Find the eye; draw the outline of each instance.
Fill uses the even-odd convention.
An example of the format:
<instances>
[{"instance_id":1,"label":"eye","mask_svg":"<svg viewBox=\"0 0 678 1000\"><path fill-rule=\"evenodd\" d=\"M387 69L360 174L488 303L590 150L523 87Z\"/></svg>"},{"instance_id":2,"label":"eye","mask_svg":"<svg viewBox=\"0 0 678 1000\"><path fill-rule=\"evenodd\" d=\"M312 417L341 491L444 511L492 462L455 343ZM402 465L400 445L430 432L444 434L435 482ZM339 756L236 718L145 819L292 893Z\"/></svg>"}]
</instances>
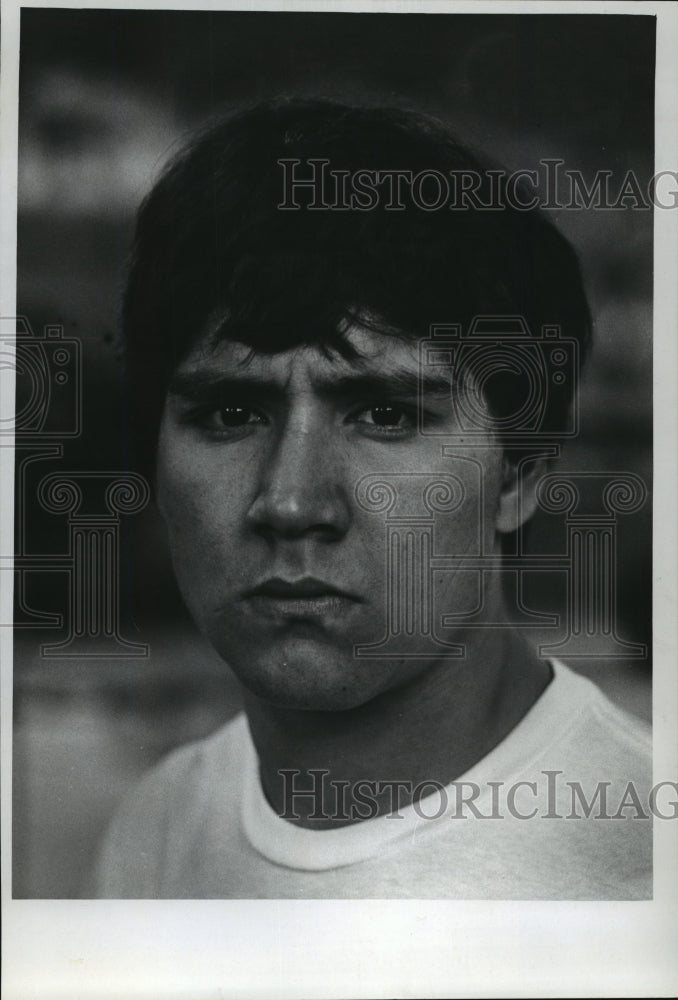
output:
<instances>
[{"instance_id":1,"label":"eye","mask_svg":"<svg viewBox=\"0 0 678 1000\"><path fill-rule=\"evenodd\" d=\"M256 426L267 423L266 418L262 412L244 403L235 402L219 405L204 405L188 411L184 419L189 423L215 436L229 436L232 432L244 431Z\"/></svg>"},{"instance_id":2,"label":"eye","mask_svg":"<svg viewBox=\"0 0 678 1000\"><path fill-rule=\"evenodd\" d=\"M354 420L358 423L367 427L393 432L398 431L402 432L416 429L416 414L413 408L398 403L384 402L364 409L356 414Z\"/></svg>"},{"instance_id":3,"label":"eye","mask_svg":"<svg viewBox=\"0 0 678 1000\"><path fill-rule=\"evenodd\" d=\"M262 422L261 417L248 407L233 404L219 408L214 414L215 424L228 428L235 428L244 426L251 423L258 423Z\"/></svg>"},{"instance_id":4,"label":"eye","mask_svg":"<svg viewBox=\"0 0 678 1000\"><path fill-rule=\"evenodd\" d=\"M405 416L403 409L392 405L386 404L371 408L368 413L371 420L375 425L384 427L389 426L399 426Z\"/></svg>"}]
</instances>

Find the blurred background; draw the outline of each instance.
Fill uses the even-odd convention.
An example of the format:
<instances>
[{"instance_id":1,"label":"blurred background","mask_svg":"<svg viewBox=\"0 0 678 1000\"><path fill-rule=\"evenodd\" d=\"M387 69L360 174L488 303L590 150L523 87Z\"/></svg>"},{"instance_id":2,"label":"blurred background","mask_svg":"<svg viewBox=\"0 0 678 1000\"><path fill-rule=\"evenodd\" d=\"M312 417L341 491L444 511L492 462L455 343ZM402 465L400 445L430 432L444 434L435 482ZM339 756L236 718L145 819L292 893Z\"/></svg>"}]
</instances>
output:
<instances>
[{"instance_id":1,"label":"blurred background","mask_svg":"<svg viewBox=\"0 0 678 1000\"><path fill-rule=\"evenodd\" d=\"M597 169L612 171L618 186L629 169L646 185L653 172L654 18L637 16L276 13L22 9L21 40L18 259L18 308L36 334L55 323L82 345L82 434L61 440L62 455L45 455L25 466L18 502L24 521L23 553L58 554L69 548L66 518L44 510L37 500L37 484L47 473L71 470L124 470L126 461L120 369L117 357L118 312L135 209L163 165L197 124L266 96L296 94L419 108L450 122L463 139L511 169L537 169L542 158L560 158L590 183ZM14 897L69 898L87 891L86 875L107 822L124 792L145 769L173 746L212 731L239 708L238 692L228 670L194 631L174 587L159 521L151 507L122 521L121 633L128 641L149 645L148 657L81 659L41 655L41 644L63 640L65 633L26 622L15 630ZM554 210L553 219L580 252L594 316L596 347L580 392L582 433L564 449L563 466L569 470L630 471L652 485L652 212L627 209L612 211ZM649 646L651 635L651 503L619 520L617 591L619 637ZM571 664L594 678L616 702L647 719L650 713L649 658L621 661L610 658ZM25 605L43 612L66 614L69 598L67 573L59 568L25 574ZM531 607L557 611L564 603L562 581L534 580ZM544 513L530 535L534 551L558 551L563 529Z\"/></svg>"}]
</instances>

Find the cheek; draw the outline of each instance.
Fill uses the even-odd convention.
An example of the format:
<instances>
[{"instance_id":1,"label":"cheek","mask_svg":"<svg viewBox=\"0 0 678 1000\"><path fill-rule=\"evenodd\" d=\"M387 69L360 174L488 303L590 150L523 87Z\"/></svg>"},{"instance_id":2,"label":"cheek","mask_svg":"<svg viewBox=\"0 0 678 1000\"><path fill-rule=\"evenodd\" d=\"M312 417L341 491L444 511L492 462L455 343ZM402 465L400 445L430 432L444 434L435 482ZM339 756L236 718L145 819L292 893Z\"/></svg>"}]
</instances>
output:
<instances>
[{"instance_id":1,"label":"cheek","mask_svg":"<svg viewBox=\"0 0 678 1000\"><path fill-rule=\"evenodd\" d=\"M440 543L436 548L449 553L476 555L488 555L495 551L497 535L496 523L502 480L502 462L495 449L488 447L450 460L445 470L457 476L463 486L463 502L448 514L444 513L437 515L435 531Z\"/></svg>"},{"instance_id":2,"label":"cheek","mask_svg":"<svg viewBox=\"0 0 678 1000\"><path fill-rule=\"evenodd\" d=\"M237 519L244 501L244 470L238 466L237 474L230 474L228 466L215 464L213 453L208 450L197 449L188 442L177 441L170 436L170 440L161 435L157 468L157 489L158 505L171 537L194 537L197 542L202 535L220 535L226 524Z\"/></svg>"},{"instance_id":3,"label":"cheek","mask_svg":"<svg viewBox=\"0 0 678 1000\"><path fill-rule=\"evenodd\" d=\"M495 526L501 480L501 465L481 450L477 454L465 456L464 460L449 463L446 470L457 475L464 485L464 499L459 507L449 513L441 513L436 516L433 532L432 548L439 557L476 557L497 554L498 538ZM433 572L434 599L437 611L454 611L468 614L476 608L479 598L480 577L477 570L451 564Z\"/></svg>"},{"instance_id":4,"label":"cheek","mask_svg":"<svg viewBox=\"0 0 678 1000\"><path fill-rule=\"evenodd\" d=\"M174 448L169 461L163 449L159 450L157 481L157 501L165 524L172 561L179 587L190 610L196 615L211 603L211 595L229 582L240 564L233 551L239 537L244 503L243 478L228 475L223 469L217 469L194 453L188 455L185 449Z\"/></svg>"}]
</instances>

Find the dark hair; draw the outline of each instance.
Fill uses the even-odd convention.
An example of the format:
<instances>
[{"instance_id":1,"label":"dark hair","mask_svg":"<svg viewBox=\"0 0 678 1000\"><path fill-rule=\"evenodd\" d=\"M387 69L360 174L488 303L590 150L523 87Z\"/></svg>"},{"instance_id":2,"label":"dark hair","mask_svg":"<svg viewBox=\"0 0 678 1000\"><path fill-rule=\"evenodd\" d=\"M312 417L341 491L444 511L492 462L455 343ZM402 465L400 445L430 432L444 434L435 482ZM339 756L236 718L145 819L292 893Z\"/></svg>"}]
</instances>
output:
<instances>
[{"instance_id":1,"label":"dark hair","mask_svg":"<svg viewBox=\"0 0 678 1000\"><path fill-rule=\"evenodd\" d=\"M388 208L392 170L431 171L448 176L462 171L480 177L477 197L485 204L498 200L486 167L434 119L411 111L346 106L326 101L288 100L262 103L217 124L196 137L166 170L140 208L123 313L124 352L137 440L150 456L153 450L167 383L175 368L218 311L224 318L215 337L241 341L262 352L277 352L302 343L319 343L329 350L350 351L343 335L355 318L381 332L413 338L428 336L431 324L460 323L464 328L476 315L521 315L535 334L543 323L559 325L564 336L578 339L583 357L590 338L590 320L577 257L567 241L538 209L523 211L502 200L493 211L447 205L431 211L409 201L403 209ZM308 159L327 159L329 171L381 171L376 202L371 208L312 210L312 190L294 191L300 210L280 209L285 197L282 159L297 160L299 176L309 173ZM565 420L572 384L560 389L551 385L544 427L556 428ZM489 406L501 408L499 384Z\"/></svg>"}]
</instances>

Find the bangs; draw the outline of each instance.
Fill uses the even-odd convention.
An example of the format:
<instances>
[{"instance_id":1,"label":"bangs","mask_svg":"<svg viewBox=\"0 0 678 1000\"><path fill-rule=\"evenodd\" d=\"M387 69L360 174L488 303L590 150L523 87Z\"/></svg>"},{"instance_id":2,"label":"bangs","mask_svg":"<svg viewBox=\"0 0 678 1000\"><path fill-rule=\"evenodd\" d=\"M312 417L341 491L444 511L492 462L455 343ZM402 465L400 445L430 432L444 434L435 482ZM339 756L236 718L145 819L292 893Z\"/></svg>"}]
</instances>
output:
<instances>
[{"instance_id":1,"label":"bangs","mask_svg":"<svg viewBox=\"0 0 678 1000\"><path fill-rule=\"evenodd\" d=\"M356 325L373 333L409 340L418 332L403 326L403 319L394 315L392 291L385 304L375 292L375 280L340 253L316 253L294 250L280 250L276 252L249 253L240 258L235 265L222 302L208 318L205 333L212 348L226 339L243 343L262 353L277 353L302 345L316 345L347 358L356 358L356 352L345 336Z\"/></svg>"},{"instance_id":2,"label":"bangs","mask_svg":"<svg viewBox=\"0 0 678 1000\"><path fill-rule=\"evenodd\" d=\"M455 324L467 331L476 316L522 317L534 337L544 324L559 327L564 337L576 339L582 360L587 352L592 328L577 256L568 242L539 210L452 208L429 211L414 203L393 207L391 190L393 174L431 172L447 177L460 170L482 181L476 194L487 205L492 174L441 124L411 111L341 106L325 101L265 102L205 130L171 163L140 208L123 307L124 360L131 421L144 456L152 454L169 378L189 352L206 338L214 346L227 339L268 355L308 344L355 359L347 333L356 325L374 333L413 341L428 337L432 328ZM316 211L316 189L309 187L311 164L326 162L337 177L369 172L374 178L374 205L345 208L330 202ZM567 410L572 386L568 383L548 388L548 425L557 428ZM289 208L283 163L295 165L297 207ZM497 412L511 406L514 393L497 386Z\"/></svg>"}]
</instances>

